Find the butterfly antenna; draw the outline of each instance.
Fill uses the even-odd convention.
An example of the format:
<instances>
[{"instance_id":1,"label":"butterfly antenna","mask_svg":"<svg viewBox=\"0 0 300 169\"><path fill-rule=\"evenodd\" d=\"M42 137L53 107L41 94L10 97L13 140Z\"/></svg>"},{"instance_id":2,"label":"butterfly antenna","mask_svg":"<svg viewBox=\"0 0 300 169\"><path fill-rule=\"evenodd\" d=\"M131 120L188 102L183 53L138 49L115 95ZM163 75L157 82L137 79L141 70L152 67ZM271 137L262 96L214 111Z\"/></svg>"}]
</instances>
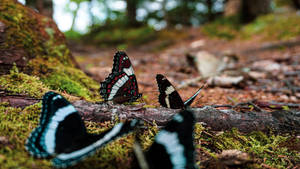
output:
<instances>
[{"instance_id":1,"label":"butterfly antenna","mask_svg":"<svg viewBox=\"0 0 300 169\"><path fill-rule=\"evenodd\" d=\"M191 105L192 104L194 100L200 92L206 85L206 83L199 88L201 89L197 89L199 90L192 96L187 100L184 102L184 106L186 107Z\"/></svg>"},{"instance_id":2,"label":"butterfly antenna","mask_svg":"<svg viewBox=\"0 0 300 169\"><path fill-rule=\"evenodd\" d=\"M134 144L133 145L133 150L135 154L137 160L141 169L150 169L146 159L146 157L142 149L142 147L139 140L135 140Z\"/></svg>"},{"instance_id":3,"label":"butterfly antenna","mask_svg":"<svg viewBox=\"0 0 300 169\"><path fill-rule=\"evenodd\" d=\"M143 124L141 123L143 122L142 120L138 120L139 123L137 128L134 129L134 137L133 150L138 163L141 169L150 169L150 168L146 159L146 157L143 151L141 143L141 138L140 138L142 134L142 128Z\"/></svg>"}]
</instances>

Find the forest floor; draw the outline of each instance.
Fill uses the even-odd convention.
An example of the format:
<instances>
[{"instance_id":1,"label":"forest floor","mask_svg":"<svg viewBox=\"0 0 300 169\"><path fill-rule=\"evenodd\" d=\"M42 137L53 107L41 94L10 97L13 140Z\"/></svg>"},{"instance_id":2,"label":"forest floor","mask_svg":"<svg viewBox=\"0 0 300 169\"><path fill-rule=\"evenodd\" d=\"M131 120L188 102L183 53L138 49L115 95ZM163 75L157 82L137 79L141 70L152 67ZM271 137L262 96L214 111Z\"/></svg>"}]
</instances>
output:
<instances>
[{"instance_id":1,"label":"forest floor","mask_svg":"<svg viewBox=\"0 0 300 169\"><path fill-rule=\"evenodd\" d=\"M243 81L237 85L230 85L225 87L211 84L204 88L199 97L192 106L197 107L208 105L233 104L244 102L253 101L295 103L300 103L300 86L300 67L299 63L300 55L300 44L297 45L299 38L294 38L291 42L296 42L294 46L281 41L264 41L259 37L252 37L248 39L223 40L206 36L197 28L189 28L185 38L178 40L172 45L160 51L155 51L151 50L151 45L155 45L156 42L136 47L130 47L126 51L131 60L137 77L140 93L143 93L143 98L146 103L151 105L160 106L157 101L158 91L155 76L159 73L165 75L175 87L184 84L188 80L201 76L195 67L187 61L187 54L196 56L198 51L205 51L210 53L220 60L227 54L235 58L234 65L219 74L229 76L244 76ZM113 48L99 48L95 46L77 45L72 45L71 49L81 68L99 82L105 79L111 70L113 60L113 56L117 49ZM206 82L207 78L198 81L178 90L183 100L189 98L202 85ZM287 105L282 108L289 108Z\"/></svg>"}]
</instances>

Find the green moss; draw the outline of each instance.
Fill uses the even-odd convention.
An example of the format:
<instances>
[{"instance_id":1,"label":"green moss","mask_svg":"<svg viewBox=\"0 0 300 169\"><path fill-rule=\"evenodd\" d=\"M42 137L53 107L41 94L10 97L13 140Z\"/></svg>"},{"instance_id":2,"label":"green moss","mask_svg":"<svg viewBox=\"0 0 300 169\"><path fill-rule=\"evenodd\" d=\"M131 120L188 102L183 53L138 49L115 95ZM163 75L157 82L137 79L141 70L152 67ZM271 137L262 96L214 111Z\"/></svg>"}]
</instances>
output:
<instances>
[{"instance_id":1,"label":"green moss","mask_svg":"<svg viewBox=\"0 0 300 169\"><path fill-rule=\"evenodd\" d=\"M36 160L25 151L24 145L25 141L32 130L38 123L39 115L41 104L40 103L30 106L23 110L17 108L13 108L4 106L0 106L0 117L1 121L0 126L0 135L8 139L7 145L0 145L0 156L2 156L2 160L0 160L0 164L1 168L36 168L37 165L46 168L51 168L50 162L47 160Z\"/></svg>"},{"instance_id":2,"label":"green moss","mask_svg":"<svg viewBox=\"0 0 300 169\"><path fill-rule=\"evenodd\" d=\"M66 66L53 58L37 59L33 59L29 62L29 66L33 68L32 74L39 76L41 80L44 84L48 85L50 89L62 91L73 95L82 97L88 100L99 101L101 100L98 92L100 85L95 81L86 75L80 70L71 66Z\"/></svg>"},{"instance_id":3,"label":"green moss","mask_svg":"<svg viewBox=\"0 0 300 169\"><path fill-rule=\"evenodd\" d=\"M72 63L68 49L65 45L65 40L63 35L58 29L52 20L33 12L19 3L9 0L2 0L0 8L0 21L6 25L5 34L5 42L0 47L1 50L8 50L12 47L18 49L25 50L25 58L29 58L38 57L48 56L55 57L63 63L68 65Z\"/></svg>"},{"instance_id":4,"label":"green moss","mask_svg":"<svg viewBox=\"0 0 300 169\"><path fill-rule=\"evenodd\" d=\"M220 18L211 23L205 24L201 29L203 33L211 37L215 37L228 40L231 40L235 38L242 25L239 22L239 17L237 16L234 16L230 17L226 17Z\"/></svg>"},{"instance_id":5,"label":"green moss","mask_svg":"<svg viewBox=\"0 0 300 169\"><path fill-rule=\"evenodd\" d=\"M300 35L300 16L293 13L291 14L271 14L257 18L254 22L247 25L243 28L241 34L245 37L251 37L255 35L262 35L262 38L266 40L270 40L274 39L281 40L285 40L293 38L299 35Z\"/></svg>"},{"instance_id":6,"label":"green moss","mask_svg":"<svg viewBox=\"0 0 300 169\"><path fill-rule=\"evenodd\" d=\"M92 38L92 42L93 41L100 44L112 45L121 44L134 45L138 45L143 44L156 39L157 35L155 30L153 28L145 26L146 27L134 28L120 28L118 27L113 29L103 30L98 33L91 33L94 35L88 35L89 38Z\"/></svg>"},{"instance_id":7,"label":"green moss","mask_svg":"<svg viewBox=\"0 0 300 169\"><path fill-rule=\"evenodd\" d=\"M5 42L0 47L0 51L10 51L12 47L21 50L25 52L23 58L25 58L27 64L24 69L19 69L29 74L17 73L6 75L1 77L1 85L5 87L5 90L9 90L15 94L24 94L35 97L41 97L45 92L45 90L58 90L58 91L82 97L89 100L99 101L100 97L98 93L99 84L87 76L79 69L75 68L70 51L67 47L64 36L57 28L54 22L50 19L36 13L20 4L10 0L2 0L0 7L0 21L6 25L5 34Z\"/></svg>"},{"instance_id":8,"label":"green moss","mask_svg":"<svg viewBox=\"0 0 300 169\"><path fill-rule=\"evenodd\" d=\"M283 136L271 134L267 135L261 132L253 132L249 134L243 134L239 132L234 128L232 131L224 133L220 135L213 138L213 144L218 150L235 149L248 153L254 156L259 161L256 163L263 163L276 168L286 168L289 166L300 162L300 157L298 152L294 150L290 150L286 147L280 145L285 142L291 136Z\"/></svg>"},{"instance_id":9,"label":"green moss","mask_svg":"<svg viewBox=\"0 0 300 169\"><path fill-rule=\"evenodd\" d=\"M295 13L282 14L284 13L276 14L272 13L267 15L258 17L255 21L246 25L243 25L238 22L238 16L226 18L221 18L211 23L206 24L202 28L203 33L211 37L215 37L223 39L231 40L237 38L251 38L254 36L260 37L263 40L287 40L295 37L300 35L300 16Z\"/></svg>"},{"instance_id":10,"label":"green moss","mask_svg":"<svg viewBox=\"0 0 300 169\"><path fill-rule=\"evenodd\" d=\"M40 98L44 95L43 94L50 90L48 86L41 82L39 78L35 76L30 76L26 74L22 73L19 73L17 68L14 66L8 75L4 75L0 76L0 84L1 88L9 93L14 94L18 94L25 95L31 97Z\"/></svg>"}]
</instances>

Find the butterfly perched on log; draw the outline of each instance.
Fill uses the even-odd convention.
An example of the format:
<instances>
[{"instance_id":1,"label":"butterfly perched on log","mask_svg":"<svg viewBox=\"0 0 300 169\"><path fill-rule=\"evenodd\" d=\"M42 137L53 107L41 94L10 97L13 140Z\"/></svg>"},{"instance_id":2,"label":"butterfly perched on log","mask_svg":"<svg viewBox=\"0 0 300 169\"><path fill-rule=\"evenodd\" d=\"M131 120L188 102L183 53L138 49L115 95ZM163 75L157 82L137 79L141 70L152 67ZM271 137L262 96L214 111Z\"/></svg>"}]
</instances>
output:
<instances>
[{"instance_id":1,"label":"butterfly perched on log","mask_svg":"<svg viewBox=\"0 0 300 169\"><path fill-rule=\"evenodd\" d=\"M180 113L176 114L173 118L155 137L154 143L152 144L147 152L143 152L140 145L139 140L135 142L133 147L139 166L138 168L145 169L193 169L197 168L194 162L194 156L193 133L195 121L194 115L192 111L182 110Z\"/></svg>"},{"instance_id":2,"label":"butterfly perched on log","mask_svg":"<svg viewBox=\"0 0 300 169\"><path fill-rule=\"evenodd\" d=\"M100 83L100 94L105 101L109 101L111 100L117 103L130 102L132 102L136 100L141 97L141 95L138 91L138 86L135 74L129 58L125 52L118 51L114 56L114 61L112 71L109 75L104 81Z\"/></svg>"},{"instance_id":3,"label":"butterfly perched on log","mask_svg":"<svg viewBox=\"0 0 300 169\"><path fill-rule=\"evenodd\" d=\"M203 87L203 86L192 96L187 100L184 103L183 101L179 94L176 90L174 86L170 83L166 77L160 74L157 74L156 76L156 80L158 85L159 91L159 103L164 107L170 108L173 109L183 109L191 105L196 97L200 92Z\"/></svg>"},{"instance_id":4,"label":"butterfly perched on log","mask_svg":"<svg viewBox=\"0 0 300 169\"><path fill-rule=\"evenodd\" d=\"M117 124L112 128L100 134L95 134L87 133L84 123L76 109L64 98L60 95L53 92L49 92L44 95L42 103L42 113L41 111L39 126L34 129L30 135L25 145L30 154L39 158L47 158L51 157L55 159L52 160L53 165L57 167L67 167L75 164L92 154L98 149L117 138L133 130L133 129L137 123L136 119L130 122L120 123Z\"/></svg>"}]
</instances>

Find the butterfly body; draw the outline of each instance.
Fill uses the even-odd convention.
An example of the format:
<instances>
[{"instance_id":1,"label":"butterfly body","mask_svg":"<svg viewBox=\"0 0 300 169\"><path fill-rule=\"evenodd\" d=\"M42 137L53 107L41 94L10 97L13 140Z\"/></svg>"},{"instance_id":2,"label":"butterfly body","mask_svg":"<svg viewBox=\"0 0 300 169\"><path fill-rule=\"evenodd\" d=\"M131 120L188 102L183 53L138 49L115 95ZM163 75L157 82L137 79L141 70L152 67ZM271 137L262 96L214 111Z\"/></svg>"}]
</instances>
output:
<instances>
[{"instance_id":1,"label":"butterfly body","mask_svg":"<svg viewBox=\"0 0 300 169\"><path fill-rule=\"evenodd\" d=\"M134 148L135 153L139 164L139 168L144 169L173 169L171 168L180 169L193 169L197 167L195 167L194 158L193 131L195 122L193 113L190 111L184 110L179 113L175 115L171 121L156 135L154 142L150 147L148 151L144 153L137 152L140 147L140 143L135 143Z\"/></svg>"},{"instance_id":2,"label":"butterfly body","mask_svg":"<svg viewBox=\"0 0 300 169\"><path fill-rule=\"evenodd\" d=\"M95 134L87 133L84 123L76 109L65 99L60 95L53 92L47 92L43 99L43 106L40 119L40 124L30 135L25 145L25 147L31 155L41 158L55 157L52 161L54 166L59 167L65 167L76 164L81 160L92 154L101 147L114 140L114 139L131 131L137 122L135 121L124 123L119 123L112 128L100 134Z\"/></svg>"},{"instance_id":3,"label":"butterfly body","mask_svg":"<svg viewBox=\"0 0 300 169\"><path fill-rule=\"evenodd\" d=\"M138 86L135 74L130 61L128 57L125 52L117 52L114 57L114 62L112 70L112 72L104 81L100 83L100 94L106 102L111 100L117 103L130 102L132 102L136 100L141 97L141 95L138 91Z\"/></svg>"},{"instance_id":4,"label":"butterfly body","mask_svg":"<svg viewBox=\"0 0 300 169\"><path fill-rule=\"evenodd\" d=\"M183 101L179 94L176 90L174 86L170 83L166 77L160 74L157 74L156 78L158 86L159 92L159 103L164 107L170 108L173 109L184 109L192 104L197 95L199 94L202 88L202 87L192 96L186 101L184 103Z\"/></svg>"}]
</instances>

